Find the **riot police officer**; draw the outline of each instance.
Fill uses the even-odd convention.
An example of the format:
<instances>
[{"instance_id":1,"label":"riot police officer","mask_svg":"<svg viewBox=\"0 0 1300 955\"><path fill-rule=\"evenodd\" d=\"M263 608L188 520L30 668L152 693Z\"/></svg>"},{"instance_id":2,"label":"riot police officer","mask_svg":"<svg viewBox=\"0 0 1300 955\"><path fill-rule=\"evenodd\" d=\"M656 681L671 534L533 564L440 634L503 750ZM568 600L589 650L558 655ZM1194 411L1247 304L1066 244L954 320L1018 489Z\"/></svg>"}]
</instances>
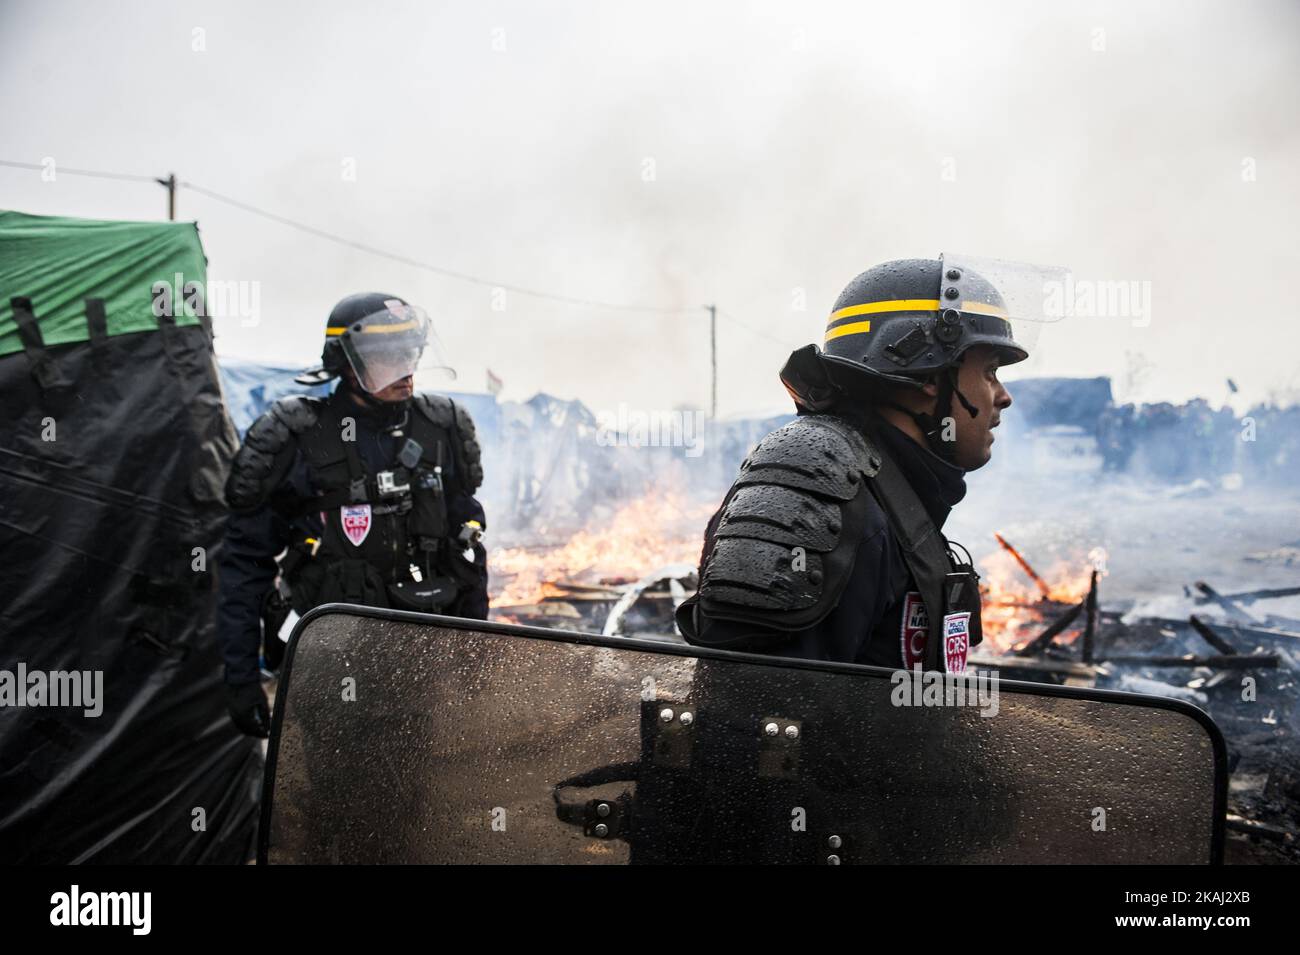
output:
<instances>
[{"instance_id":1,"label":"riot police officer","mask_svg":"<svg viewBox=\"0 0 1300 955\"><path fill-rule=\"evenodd\" d=\"M486 555L479 540L486 523L483 509L473 495L484 478L474 424L466 410L446 396L413 393L412 376L430 337L430 323L423 311L392 295L365 292L342 299L329 315L321 367L297 379L306 384L341 379L328 399L299 396L280 399L249 428L225 486L230 515L220 570L219 636L223 646L231 717L244 733L266 737L270 725L267 703L260 684L259 643L271 661L282 647L276 633L290 605L300 615L321 604L334 601L486 619L488 609Z\"/></svg>"},{"instance_id":2,"label":"riot police officer","mask_svg":"<svg viewBox=\"0 0 1300 955\"><path fill-rule=\"evenodd\" d=\"M947 257L885 262L857 276L838 297L828 323L823 350L812 344L793 352L780 375L799 412L795 421L769 434L749 456L705 534L698 593L678 609L677 624L688 641L698 645L889 667L964 671L969 648L981 641L978 582L968 553L958 554L940 532L950 511L965 495L965 474L988 463L999 417L1012 401L997 377L998 367L1025 359L1028 351L1013 338L1010 307L998 287L999 264Z\"/></svg>"}]
</instances>

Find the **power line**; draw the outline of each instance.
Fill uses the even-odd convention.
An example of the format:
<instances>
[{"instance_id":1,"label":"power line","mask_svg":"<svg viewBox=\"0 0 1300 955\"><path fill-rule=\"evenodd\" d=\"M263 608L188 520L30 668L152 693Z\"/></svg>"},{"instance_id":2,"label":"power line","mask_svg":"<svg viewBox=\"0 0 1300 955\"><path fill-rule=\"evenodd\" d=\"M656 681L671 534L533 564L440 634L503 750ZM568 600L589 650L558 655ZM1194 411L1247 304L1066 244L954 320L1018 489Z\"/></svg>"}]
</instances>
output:
<instances>
[{"instance_id":1,"label":"power line","mask_svg":"<svg viewBox=\"0 0 1300 955\"><path fill-rule=\"evenodd\" d=\"M751 333L758 336L769 340L784 347L790 347L788 342L752 326L726 311L719 309L718 314Z\"/></svg>"},{"instance_id":2,"label":"power line","mask_svg":"<svg viewBox=\"0 0 1300 955\"><path fill-rule=\"evenodd\" d=\"M618 311L665 314L682 313L695 310L694 308L618 303L558 294L498 281L418 260L333 233L250 204L191 182L177 182L172 178L167 179L123 173L56 167L56 172L105 179L156 183L174 189L177 185L244 211L334 243L425 271L489 288L499 288L516 294L578 306ZM44 172L45 165L6 160L0 160L0 165Z\"/></svg>"},{"instance_id":3,"label":"power line","mask_svg":"<svg viewBox=\"0 0 1300 955\"><path fill-rule=\"evenodd\" d=\"M671 307L614 303L591 299L561 295L492 280L467 273L439 266L387 251L289 218L215 192L190 182L180 182L182 187L253 214L299 230L317 237L383 258L440 275L487 287L503 289L517 294L575 305L613 310L661 313L678 313L695 310L681 306Z\"/></svg>"},{"instance_id":4,"label":"power line","mask_svg":"<svg viewBox=\"0 0 1300 955\"><path fill-rule=\"evenodd\" d=\"M73 175L112 180L155 183L169 189L169 215L174 218L175 191L178 186L241 210L339 245L442 276L490 288L498 288L526 296L578 306L618 311L665 314L684 313L696 309L680 306L672 307L605 302L600 300L556 294L513 284L498 282L468 273L436 265L382 249L299 221L217 192L195 183L177 180L174 174L165 179L154 177L107 171L56 167L54 171ZM716 416L716 316L720 315L753 334L783 346L789 343L752 326L729 313L710 305L703 307L711 314L712 390L713 412ZM0 166L40 171L45 171L48 167L44 165L0 159Z\"/></svg>"},{"instance_id":5,"label":"power line","mask_svg":"<svg viewBox=\"0 0 1300 955\"><path fill-rule=\"evenodd\" d=\"M103 171L78 169L60 166L56 163L53 167L56 174L64 174L114 180L158 183L166 181L154 177ZM20 168L44 172L48 167L44 165L5 160L0 160L0 165L16 168Z\"/></svg>"}]
</instances>

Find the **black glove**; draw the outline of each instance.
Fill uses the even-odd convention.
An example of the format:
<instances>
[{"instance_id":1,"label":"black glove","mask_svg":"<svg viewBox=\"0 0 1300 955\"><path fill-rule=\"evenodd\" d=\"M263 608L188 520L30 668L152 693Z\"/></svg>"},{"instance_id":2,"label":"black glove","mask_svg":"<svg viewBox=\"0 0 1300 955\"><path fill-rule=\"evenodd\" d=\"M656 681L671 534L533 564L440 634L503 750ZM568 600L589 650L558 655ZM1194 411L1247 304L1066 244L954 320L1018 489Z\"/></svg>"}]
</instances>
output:
<instances>
[{"instance_id":1,"label":"black glove","mask_svg":"<svg viewBox=\"0 0 1300 955\"><path fill-rule=\"evenodd\" d=\"M229 715L239 730L246 735L261 738L269 737L270 713L266 697L259 681L245 684L227 685Z\"/></svg>"}]
</instances>

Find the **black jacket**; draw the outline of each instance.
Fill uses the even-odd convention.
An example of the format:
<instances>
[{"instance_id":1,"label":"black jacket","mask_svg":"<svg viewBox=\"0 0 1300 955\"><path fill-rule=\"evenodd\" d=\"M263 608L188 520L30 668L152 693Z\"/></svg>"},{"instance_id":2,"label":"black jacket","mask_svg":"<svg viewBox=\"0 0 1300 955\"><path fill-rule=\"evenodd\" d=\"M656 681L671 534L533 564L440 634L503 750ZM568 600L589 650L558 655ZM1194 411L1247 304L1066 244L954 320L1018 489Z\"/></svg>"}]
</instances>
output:
<instances>
[{"instance_id":1,"label":"black jacket","mask_svg":"<svg viewBox=\"0 0 1300 955\"><path fill-rule=\"evenodd\" d=\"M258 681L262 604L272 589L277 571L276 557L292 542L322 536L323 525L319 513L296 514L298 504L318 495L302 451L296 451L284 478L268 493L266 503L252 511L229 514L225 542L219 563L219 596L217 627L226 665L226 682L233 685ZM403 439L389 432L403 408L395 406L378 412L356 404L340 386L327 401L340 404L356 422L356 448L367 472L371 474L394 467ZM445 461L443 473L449 524L454 530L473 519L486 526L484 510L467 487L452 458ZM488 609L486 564L481 547L477 548L482 574L481 585L458 597L456 603L442 612L485 620Z\"/></svg>"}]
</instances>

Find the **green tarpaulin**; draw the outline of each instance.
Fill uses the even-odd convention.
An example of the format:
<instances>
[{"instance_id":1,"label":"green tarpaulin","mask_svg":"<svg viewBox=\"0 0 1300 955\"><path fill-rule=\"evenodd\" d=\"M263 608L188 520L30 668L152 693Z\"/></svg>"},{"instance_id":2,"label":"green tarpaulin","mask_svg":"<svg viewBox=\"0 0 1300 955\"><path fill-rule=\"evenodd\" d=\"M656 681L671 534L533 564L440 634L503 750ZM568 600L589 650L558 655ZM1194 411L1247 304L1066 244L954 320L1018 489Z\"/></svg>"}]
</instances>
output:
<instances>
[{"instance_id":1,"label":"green tarpaulin","mask_svg":"<svg viewBox=\"0 0 1300 955\"><path fill-rule=\"evenodd\" d=\"M182 307L184 285L191 282L205 283L205 259L195 223L106 221L32 215L0 210L0 356L23 350L11 302L14 297L29 297L46 346L88 341L85 298L94 297L104 300L108 336L157 330L159 322L154 309L154 283L167 283L177 326L199 324L192 307Z\"/></svg>"}]
</instances>

